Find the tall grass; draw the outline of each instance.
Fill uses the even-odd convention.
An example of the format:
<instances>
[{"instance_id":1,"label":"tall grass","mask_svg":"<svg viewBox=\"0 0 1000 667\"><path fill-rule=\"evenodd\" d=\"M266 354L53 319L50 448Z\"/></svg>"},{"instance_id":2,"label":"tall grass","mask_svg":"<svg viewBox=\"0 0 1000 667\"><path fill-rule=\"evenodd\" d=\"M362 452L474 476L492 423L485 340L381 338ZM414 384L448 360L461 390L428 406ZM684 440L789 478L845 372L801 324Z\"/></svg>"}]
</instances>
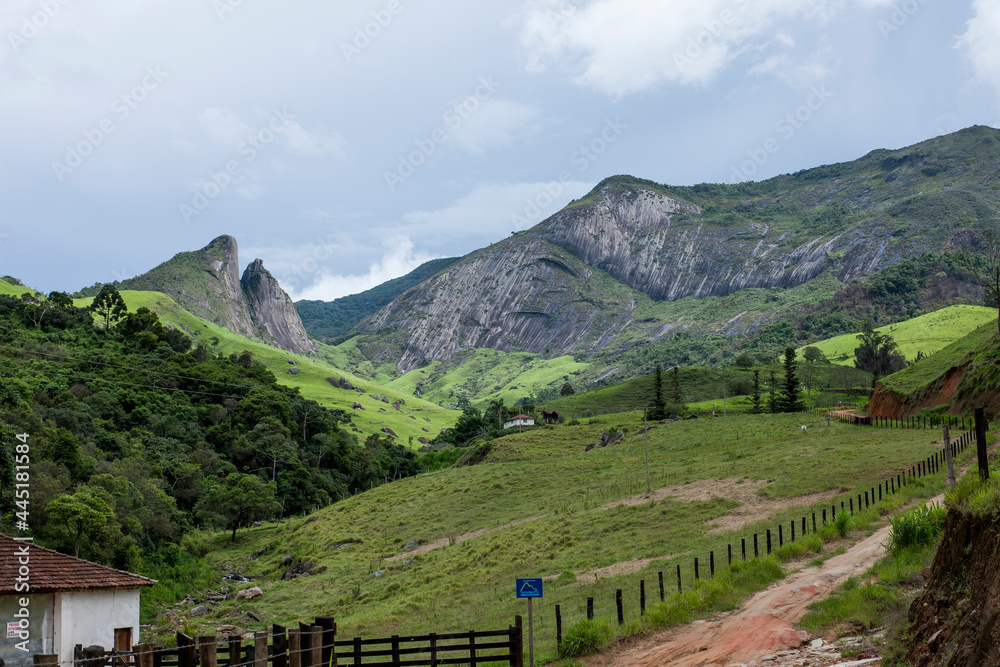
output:
<instances>
[{"instance_id":1,"label":"tall grass","mask_svg":"<svg viewBox=\"0 0 1000 667\"><path fill-rule=\"evenodd\" d=\"M944 523L946 512L945 508L937 505L931 506L924 505L914 508L890 518L889 551L895 555L913 546L926 546L934 543L941 533Z\"/></svg>"}]
</instances>

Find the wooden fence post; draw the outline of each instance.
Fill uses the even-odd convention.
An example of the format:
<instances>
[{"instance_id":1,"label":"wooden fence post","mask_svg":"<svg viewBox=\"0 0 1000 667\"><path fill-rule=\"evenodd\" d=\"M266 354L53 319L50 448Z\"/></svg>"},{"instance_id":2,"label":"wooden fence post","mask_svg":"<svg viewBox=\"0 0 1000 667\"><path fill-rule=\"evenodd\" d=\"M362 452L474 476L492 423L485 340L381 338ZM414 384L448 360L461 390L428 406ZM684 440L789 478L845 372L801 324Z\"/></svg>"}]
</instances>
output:
<instances>
[{"instance_id":1,"label":"wooden fence post","mask_svg":"<svg viewBox=\"0 0 1000 667\"><path fill-rule=\"evenodd\" d=\"M978 462L980 478L985 484L989 479L989 469L986 438L987 426L985 414L985 408L975 408L975 431L976 437Z\"/></svg>"},{"instance_id":2,"label":"wooden fence post","mask_svg":"<svg viewBox=\"0 0 1000 667\"><path fill-rule=\"evenodd\" d=\"M316 625L310 626L309 659L311 667L325 667L323 660L323 643L322 639L324 630L322 626Z\"/></svg>"},{"instance_id":3,"label":"wooden fence post","mask_svg":"<svg viewBox=\"0 0 1000 667\"><path fill-rule=\"evenodd\" d=\"M515 625L509 628L510 634L510 643L511 667L523 667L523 642L522 619L519 615L515 617ZM436 654L432 654L432 661L436 660Z\"/></svg>"},{"instance_id":4,"label":"wooden fence post","mask_svg":"<svg viewBox=\"0 0 1000 667\"><path fill-rule=\"evenodd\" d=\"M135 656L135 667L153 667L154 646L149 643L133 645L132 649Z\"/></svg>"},{"instance_id":5,"label":"wooden fence post","mask_svg":"<svg viewBox=\"0 0 1000 667\"><path fill-rule=\"evenodd\" d=\"M336 631L336 623L334 617L316 617L316 624L324 629L321 640L322 652L321 656L322 662L322 667L337 667L337 660L335 651Z\"/></svg>"},{"instance_id":6,"label":"wooden fence post","mask_svg":"<svg viewBox=\"0 0 1000 667\"><path fill-rule=\"evenodd\" d=\"M758 534L754 533L753 537L754 541L754 559L759 558L758 538Z\"/></svg>"},{"instance_id":7,"label":"wooden fence post","mask_svg":"<svg viewBox=\"0 0 1000 667\"><path fill-rule=\"evenodd\" d=\"M699 561L697 557L695 557L694 560L694 575L695 581L699 581Z\"/></svg>"},{"instance_id":8,"label":"wooden fence post","mask_svg":"<svg viewBox=\"0 0 1000 667\"><path fill-rule=\"evenodd\" d=\"M272 667L288 667L288 657L287 653L288 645L288 630L284 627L276 624L272 626L272 638L271 655Z\"/></svg>"},{"instance_id":9,"label":"wooden fence post","mask_svg":"<svg viewBox=\"0 0 1000 667\"><path fill-rule=\"evenodd\" d=\"M197 656L195 643L195 639L183 633L178 632L176 635L176 641L178 649L178 667L195 667L197 662Z\"/></svg>"},{"instance_id":10,"label":"wooden fence post","mask_svg":"<svg viewBox=\"0 0 1000 667\"><path fill-rule=\"evenodd\" d=\"M262 631L258 631L254 633L253 655L252 667L267 667L268 657L268 636L266 632Z\"/></svg>"},{"instance_id":11,"label":"wooden fence post","mask_svg":"<svg viewBox=\"0 0 1000 667\"><path fill-rule=\"evenodd\" d=\"M559 604L555 604L556 628L557 654L561 654L562 634L562 625L561 608Z\"/></svg>"},{"instance_id":12,"label":"wooden fence post","mask_svg":"<svg viewBox=\"0 0 1000 667\"><path fill-rule=\"evenodd\" d=\"M302 638L300 630L296 628L289 628L287 633L288 641L288 667L306 667L303 663L302 656Z\"/></svg>"},{"instance_id":13,"label":"wooden fence post","mask_svg":"<svg viewBox=\"0 0 1000 667\"><path fill-rule=\"evenodd\" d=\"M391 656L390 656L392 667L399 667L399 663L401 662L399 635L392 635L390 639L391 649Z\"/></svg>"},{"instance_id":14,"label":"wooden fence post","mask_svg":"<svg viewBox=\"0 0 1000 667\"><path fill-rule=\"evenodd\" d=\"M200 667L217 667L217 650L216 637L211 635L198 636L197 641L200 663Z\"/></svg>"},{"instance_id":15,"label":"wooden fence post","mask_svg":"<svg viewBox=\"0 0 1000 667\"><path fill-rule=\"evenodd\" d=\"M475 639L475 635L474 631L469 631L470 649L470 662L469 660L470 667L477 667L479 660L476 652ZM396 663L397 667L398 667L398 663ZM528 667L534 667L533 665ZM398 652L398 645L397 650Z\"/></svg>"},{"instance_id":16,"label":"wooden fence post","mask_svg":"<svg viewBox=\"0 0 1000 667\"><path fill-rule=\"evenodd\" d=\"M644 617L645 613L646 602L645 587L645 581L641 579L640 584L640 616Z\"/></svg>"},{"instance_id":17,"label":"wooden fence post","mask_svg":"<svg viewBox=\"0 0 1000 667\"><path fill-rule=\"evenodd\" d=\"M682 593L681 565L677 563L676 569L678 594Z\"/></svg>"},{"instance_id":18,"label":"wooden fence post","mask_svg":"<svg viewBox=\"0 0 1000 667\"><path fill-rule=\"evenodd\" d=\"M241 636L233 634L229 636L227 641L228 647L228 654L227 665L230 667L237 667L242 664L242 645Z\"/></svg>"},{"instance_id":19,"label":"wooden fence post","mask_svg":"<svg viewBox=\"0 0 1000 667\"><path fill-rule=\"evenodd\" d=\"M742 560L746 562L746 542L745 538L741 538L741 544Z\"/></svg>"},{"instance_id":20,"label":"wooden fence post","mask_svg":"<svg viewBox=\"0 0 1000 667\"><path fill-rule=\"evenodd\" d=\"M617 588L616 593L616 601L618 624L623 626L624 622L623 607L622 594L622 590Z\"/></svg>"},{"instance_id":21,"label":"wooden fence post","mask_svg":"<svg viewBox=\"0 0 1000 667\"><path fill-rule=\"evenodd\" d=\"M587 597L587 620L594 620L594 597Z\"/></svg>"}]
</instances>

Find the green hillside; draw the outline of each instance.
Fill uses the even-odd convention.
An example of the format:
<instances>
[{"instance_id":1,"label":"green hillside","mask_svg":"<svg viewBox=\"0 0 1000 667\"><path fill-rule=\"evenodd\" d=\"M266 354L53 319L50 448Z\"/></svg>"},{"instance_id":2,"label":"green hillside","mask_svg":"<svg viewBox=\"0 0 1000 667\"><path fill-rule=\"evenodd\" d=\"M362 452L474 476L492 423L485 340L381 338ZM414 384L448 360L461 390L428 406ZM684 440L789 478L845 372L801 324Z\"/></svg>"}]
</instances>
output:
<instances>
[{"instance_id":1,"label":"green hillside","mask_svg":"<svg viewBox=\"0 0 1000 667\"><path fill-rule=\"evenodd\" d=\"M929 356L964 337L981 326L997 319L997 309L967 305L955 305L914 318L877 328L878 332L891 334L899 347L899 351L910 361L914 360L919 352ZM812 344L823 352L829 361L840 364L853 365L858 333L839 336Z\"/></svg>"},{"instance_id":2,"label":"green hillside","mask_svg":"<svg viewBox=\"0 0 1000 667\"><path fill-rule=\"evenodd\" d=\"M208 535L191 545L202 550L210 563L225 563L265 589L264 595L251 601L220 601L203 617L191 617L183 605L160 617L152 630L161 634L183 626L190 633L207 632L224 621L248 630L335 614L341 636L383 636L507 627L525 608L511 590L516 577L545 577L545 598L535 601L536 651L544 662L554 658L554 605L561 605L564 629L584 617L587 597L594 597L597 619L614 623L614 593L623 589L630 632L638 632L638 581L645 580L650 608L656 603L657 571L664 571L671 596L676 566L682 567L684 589L706 592L673 601L679 608L673 622L694 619L713 608L729 608L740 599L723 596L726 546L733 543L738 560L740 541L762 531L826 508L872 486L934 450L923 431L863 429L834 421L829 427L818 415L744 416L661 425L648 433L652 489L671 489L645 498L644 442L639 414L631 413L586 424L540 428L498 439L486 464L425 474L366 492L303 519L246 531L232 544L226 535ZM707 580L709 551L714 551L717 569L713 595L694 586L692 560L699 556ZM284 555L319 566L314 576L281 582ZM583 451L607 429L627 431L626 440L614 446ZM943 486L941 476L908 486L906 496L930 496ZM825 558L837 549L814 537L807 558ZM854 520L862 532L878 518L875 510ZM743 520L735 519L750 500L758 508ZM895 496L882 506L898 507L903 497ZM804 419L810 431L807 439L799 431Z\"/></svg>"},{"instance_id":3,"label":"green hillside","mask_svg":"<svg viewBox=\"0 0 1000 667\"><path fill-rule=\"evenodd\" d=\"M994 311L992 321L981 326L967 335L941 349L937 353L880 380L884 387L903 396L909 396L917 393L934 383L949 370L971 361L997 337L996 312Z\"/></svg>"},{"instance_id":4,"label":"green hillside","mask_svg":"<svg viewBox=\"0 0 1000 667\"><path fill-rule=\"evenodd\" d=\"M764 364L745 369L736 367L716 368L695 366L677 369L682 400L692 412L723 412L723 393L727 398L725 409L730 412L748 412L752 406L748 396L752 394L753 372L758 371L760 376L762 403L766 404L768 396L768 378L772 371L780 385L785 372L780 364ZM650 374L613 385L554 399L544 403L544 408L555 410L567 418L582 418L626 412L645 406L651 406L654 401L654 375ZM811 387L807 401L808 407L826 407L839 400L845 400L852 396L854 390L866 388L870 382L870 375L854 368L818 363L810 367L800 358L798 362L798 379ZM663 397L670 404L674 385L672 369L663 369Z\"/></svg>"},{"instance_id":5,"label":"green hillside","mask_svg":"<svg viewBox=\"0 0 1000 667\"><path fill-rule=\"evenodd\" d=\"M215 353L232 354L248 350L275 375L280 384L298 388L303 396L327 407L338 408L354 415L354 425L365 437L387 427L399 436L399 443L420 447L417 438L424 437L429 440L453 424L459 414L390 387L382 386L341 371L316 358L290 353L258 340L248 339L218 325L200 319L178 305L168 295L158 292L122 291L122 295L131 311L145 307L157 313L163 322L189 333L195 341L205 341ZM349 382L366 390L364 394L333 387L325 378L347 378ZM93 298L74 300L79 307L89 305ZM292 366L288 360L293 360L300 373L293 375L287 373ZM373 399L372 395L388 397L389 404ZM401 399L406 401L397 411L391 404ZM364 410L352 410L354 402L362 403Z\"/></svg>"},{"instance_id":6,"label":"green hillside","mask_svg":"<svg viewBox=\"0 0 1000 667\"><path fill-rule=\"evenodd\" d=\"M430 260L404 276L390 280L364 292L339 298L329 302L314 300L301 300L295 303L296 308L307 332L314 338L321 340L328 340L346 335L352 328L366 317L372 314L412 287L459 261L460 257Z\"/></svg>"}]
</instances>

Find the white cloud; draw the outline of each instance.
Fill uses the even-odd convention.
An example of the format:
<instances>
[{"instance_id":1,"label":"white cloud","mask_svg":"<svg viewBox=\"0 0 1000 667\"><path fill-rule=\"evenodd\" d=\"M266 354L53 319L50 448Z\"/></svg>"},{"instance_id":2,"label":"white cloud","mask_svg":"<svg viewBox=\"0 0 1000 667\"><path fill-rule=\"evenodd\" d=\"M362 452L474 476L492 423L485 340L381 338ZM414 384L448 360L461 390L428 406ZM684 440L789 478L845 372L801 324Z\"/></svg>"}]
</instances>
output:
<instances>
[{"instance_id":1,"label":"white cloud","mask_svg":"<svg viewBox=\"0 0 1000 667\"><path fill-rule=\"evenodd\" d=\"M355 275L331 274L323 271L312 285L298 292L288 286L284 286L294 300L308 299L329 301L340 297L365 291L394 278L405 275L422 264L436 257L424 252L414 252L414 245L408 236L399 235L388 238L383 243L384 252L379 260L370 262L368 273Z\"/></svg>"},{"instance_id":2,"label":"white cloud","mask_svg":"<svg viewBox=\"0 0 1000 667\"><path fill-rule=\"evenodd\" d=\"M481 102L479 109L450 133L450 139L456 146L469 153L480 155L488 148L508 146L519 136L532 131L531 124L539 117L539 110L535 107L517 102L495 99L488 99Z\"/></svg>"},{"instance_id":3,"label":"white cloud","mask_svg":"<svg viewBox=\"0 0 1000 667\"><path fill-rule=\"evenodd\" d=\"M253 132L252 128L248 124L241 120L228 109L212 107L205 110L198 116L198 122L210 141L214 143L226 146L235 146Z\"/></svg>"},{"instance_id":4,"label":"white cloud","mask_svg":"<svg viewBox=\"0 0 1000 667\"><path fill-rule=\"evenodd\" d=\"M958 47L964 50L975 71L977 79L995 88L1000 95L1000 23L1000 5L992 0L974 0L973 4L975 16L969 20L966 33L959 38Z\"/></svg>"},{"instance_id":5,"label":"white cloud","mask_svg":"<svg viewBox=\"0 0 1000 667\"><path fill-rule=\"evenodd\" d=\"M528 53L528 70L541 71L550 60L569 59L580 72L573 81L616 98L650 89L662 83L693 85L709 83L741 54L751 52L757 55L768 42L775 48L795 48L795 39L775 26L786 19L805 18L823 23L844 9L844 0L596 0L580 9L563 0L532 0L521 18L521 40ZM882 6L882 0L858 0L864 9Z\"/></svg>"},{"instance_id":6,"label":"white cloud","mask_svg":"<svg viewBox=\"0 0 1000 667\"><path fill-rule=\"evenodd\" d=\"M347 160L346 141L340 133L331 131L321 128L313 132L308 131L295 121L291 121L282 131L287 139L289 149L294 153L305 156L312 156L331 155L340 160Z\"/></svg>"}]
</instances>

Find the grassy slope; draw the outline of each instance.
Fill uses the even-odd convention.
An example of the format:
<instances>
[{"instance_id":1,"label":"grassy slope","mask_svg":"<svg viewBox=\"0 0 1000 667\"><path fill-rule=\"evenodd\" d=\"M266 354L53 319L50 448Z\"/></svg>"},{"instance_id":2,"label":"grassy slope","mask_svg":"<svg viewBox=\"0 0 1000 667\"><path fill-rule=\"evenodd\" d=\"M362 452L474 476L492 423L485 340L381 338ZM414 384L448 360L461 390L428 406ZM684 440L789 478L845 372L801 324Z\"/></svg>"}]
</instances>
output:
<instances>
[{"instance_id":1,"label":"grassy slope","mask_svg":"<svg viewBox=\"0 0 1000 667\"><path fill-rule=\"evenodd\" d=\"M498 440L486 464L421 475L366 492L302 519L241 534L234 546L223 533L206 537L203 546L211 559L236 565L265 589L265 595L250 602L222 602L207 617L188 620L190 632L230 622L250 629L264 625L249 620L246 610L262 611L264 623L294 621L335 613L342 637L505 627L525 608L512 598L514 578L578 573L634 559L652 559L640 573L570 583L571 575L546 583L545 598L537 603L536 638L551 652L553 604L562 604L565 625L581 619L587 596L596 597L598 619L613 619L615 588L626 590L626 616L634 619L639 578L655 583L657 570L664 571L671 591L675 563L681 563L686 589L692 585L691 559L698 555L705 564L711 549L721 558L727 544L813 511L802 508L780 513L777 518L735 534L706 535L706 528L732 508L734 502L718 498L702 501L665 500L607 510L601 505L645 490L643 438L638 433L640 415L633 413L589 424L540 428ZM923 431L863 429L835 422L828 427L817 415L743 416L659 426L648 435L653 488L722 477L774 480L764 494L780 499L813 492L852 490L873 484L934 450ZM410 540L431 541L542 515L539 520L434 550L406 562L384 562ZM315 577L276 582L283 569L277 564L285 553L327 567ZM623 444L585 453L583 448L606 428L630 431ZM805 417L810 436L802 437L798 427ZM251 561L247 555L262 549L267 553ZM362 543L338 549L345 541Z\"/></svg>"},{"instance_id":2,"label":"grassy slope","mask_svg":"<svg viewBox=\"0 0 1000 667\"><path fill-rule=\"evenodd\" d=\"M781 364L754 366L749 371L734 367L722 368L689 367L679 369L681 392L691 411L722 411L723 383L727 386L727 409L741 411L750 409L749 397L733 397L733 383L751 384L754 370L760 371L762 401L766 404L768 391L767 384L770 372L774 372L779 385L785 375ZM545 408L557 410L566 417L583 417L627 411L653 403L653 376L647 375L607 387L559 398L545 403ZM820 402L818 389L826 388L839 389L844 385L841 379L842 369L831 364L815 364L812 400ZM673 389L672 369L663 369L663 384L664 400L670 403ZM853 388L867 386L869 374L849 368ZM801 382L804 363L800 360L798 375Z\"/></svg>"},{"instance_id":3,"label":"grassy slope","mask_svg":"<svg viewBox=\"0 0 1000 667\"><path fill-rule=\"evenodd\" d=\"M891 334L899 346L899 350L909 361L915 359L918 351L931 355L963 337L984 324L995 321L997 317L997 309L967 305L956 305L945 308L908 320L876 329L877 331ZM851 365L854 360L854 350L857 346L857 334L847 334L812 344L822 351L830 362Z\"/></svg>"},{"instance_id":4,"label":"grassy slope","mask_svg":"<svg viewBox=\"0 0 1000 667\"><path fill-rule=\"evenodd\" d=\"M971 333L949 345L930 357L925 359L881 380L882 384L888 389L905 396L913 393L932 383L949 370L974 359L978 351L985 347L998 334L995 320L981 326Z\"/></svg>"},{"instance_id":5,"label":"grassy slope","mask_svg":"<svg viewBox=\"0 0 1000 667\"><path fill-rule=\"evenodd\" d=\"M247 339L222 327L198 318L179 306L168 295L158 292L123 291L122 295L131 312L143 306L157 313L163 322L186 331L198 342L203 340L217 353L238 353L247 349L273 373L281 384L299 387L303 396L316 401L325 406L340 408L355 415L354 424L365 435L379 432L382 427L392 428L403 445L419 437L433 438L441 429L452 426L458 414L433 404L389 388L364 380L310 357L290 353L257 340ZM335 388L325 380L330 376L346 377L351 383L366 388L366 394ZM387 396L390 402L405 398L406 403L398 413L392 406L370 398L372 394ZM301 373L293 376L288 373L290 359L294 360ZM79 306L88 305L93 299L79 299L74 302ZM366 410L351 410L355 401L362 403ZM218 346L211 342L212 337L219 339Z\"/></svg>"},{"instance_id":6,"label":"grassy slope","mask_svg":"<svg viewBox=\"0 0 1000 667\"><path fill-rule=\"evenodd\" d=\"M38 292L29 288L12 284L4 280L0 279L0 295L7 295L20 296L25 293L30 293L34 294Z\"/></svg>"},{"instance_id":7,"label":"grassy slope","mask_svg":"<svg viewBox=\"0 0 1000 667\"><path fill-rule=\"evenodd\" d=\"M559 388L567 381L572 381L588 368L589 364L576 362L571 356L543 359L529 353L506 353L495 350L480 348L451 362L439 362L421 369L416 369L388 383L387 386L412 395L418 384L431 388L420 395L427 400L445 405L456 403L456 395L467 394L475 396L476 401L503 399L506 405L511 405L523 397L535 394L545 388Z\"/></svg>"}]
</instances>

